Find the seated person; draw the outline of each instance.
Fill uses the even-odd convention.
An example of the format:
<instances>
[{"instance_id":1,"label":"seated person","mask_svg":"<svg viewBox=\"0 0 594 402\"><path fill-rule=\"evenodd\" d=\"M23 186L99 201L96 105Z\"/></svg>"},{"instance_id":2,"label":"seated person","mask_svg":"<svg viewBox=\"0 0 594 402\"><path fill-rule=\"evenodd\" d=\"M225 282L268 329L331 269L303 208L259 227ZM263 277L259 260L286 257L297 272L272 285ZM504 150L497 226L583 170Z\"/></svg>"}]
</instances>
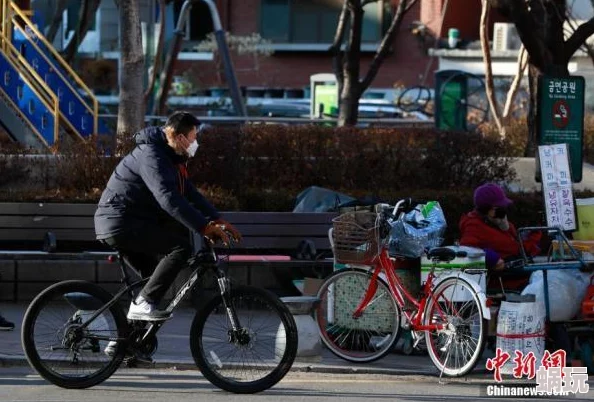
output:
<instances>
[{"instance_id":1,"label":"seated person","mask_svg":"<svg viewBox=\"0 0 594 402\"><path fill-rule=\"evenodd\" d=\"M531 273L517 273L506 278L505 271L505 260L520 259L522 254L516 228L507 218L507 209L513 202L508 198L501 187L491 182L480 186L474 191L474 210L462 216L459 224L460 232L460 245L482 248L486 253L485 258L488 271L488 278L487 289L501 289L498 277L501 277L505 290L522 290L528 282ZM540 251L539 244L542 234L538 232L532 232L522 241L527 256L536 256Z\"/></svg>"}]
</instances>

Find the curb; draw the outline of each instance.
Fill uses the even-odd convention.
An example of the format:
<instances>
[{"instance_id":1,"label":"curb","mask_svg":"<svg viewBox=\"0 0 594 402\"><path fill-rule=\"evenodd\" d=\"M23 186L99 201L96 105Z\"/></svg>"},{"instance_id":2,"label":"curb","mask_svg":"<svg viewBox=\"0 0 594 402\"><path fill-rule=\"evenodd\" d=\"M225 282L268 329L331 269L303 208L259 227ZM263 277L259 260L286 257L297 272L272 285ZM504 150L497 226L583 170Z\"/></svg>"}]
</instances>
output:
<instances>
[{"instance_id":1,"label":"curb","mask_svg":"<svg viewBox=\"0 0 594 402\"><path fill-rule=\"evenodd\" d=\"M403 369L405 368L397 369L373 367L367 367L329 366L304 362L300 362L297 359L289 372L313 373L346 374L381 375L434 377L439 375L436 370ZM151 364L139 364L133 368L152 369L168 369L184 371L187 370L198 370L197 366L192 362L177 362L162 360L158 360ZM0 354L0 367L28 367L30 366L27 360L24 356L18 356L4 355ZM127 368L123 362L120 368Z\"/></svg>"},{"instance_id":2,"label":"curb","mask_svg":"<svg viewBox=\"0 0 594 402\"><path fill-rule=\"evenodd\" d=\"M452 377L444 376L441 380L439 373L436 369L403 368L392 368L370 367L365 366L357 367L311 364L311 363L295 361L289 373L335 374L338 375L377 375L399 377L404 377L412 381L426 380L437 381L444 384L462 382L462 383L487 384L493 384L493 379L492 374L485 369L476 369L470 374L464 377ZM197 366L192 362L177 362L158 360L152 364L140 364L131 368L144 369L186 371L193 370L198 371ZM31 367L24 356L18 356L4 355L0 354L0 367ZM505 378L507 383L514 383L523 384L528 380L522 379ZM119 369L128 369L123 362Z\"/></svg>"}]
</instances>

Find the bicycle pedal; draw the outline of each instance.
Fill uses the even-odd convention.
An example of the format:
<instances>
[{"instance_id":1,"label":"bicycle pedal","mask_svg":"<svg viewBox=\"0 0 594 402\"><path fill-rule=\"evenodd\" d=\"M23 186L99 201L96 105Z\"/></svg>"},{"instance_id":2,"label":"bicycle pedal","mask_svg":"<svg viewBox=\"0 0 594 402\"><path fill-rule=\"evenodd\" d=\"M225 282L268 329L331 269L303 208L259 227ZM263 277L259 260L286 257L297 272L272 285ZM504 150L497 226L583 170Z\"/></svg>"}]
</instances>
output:
<instances>
[{"instance_id":1,"label":"bicycle pedal","mask_svg":"<svg viewBox=\"0 0 594 402\"><path fill-rule=\"evenodd\" d=\"M154 362L151 356L145 355L140 353L136 353L132 355L127 355L124 359L124 364L128 367L135 367L138 363L147 364L153 364Z\"/></svg>"}]
</instances>

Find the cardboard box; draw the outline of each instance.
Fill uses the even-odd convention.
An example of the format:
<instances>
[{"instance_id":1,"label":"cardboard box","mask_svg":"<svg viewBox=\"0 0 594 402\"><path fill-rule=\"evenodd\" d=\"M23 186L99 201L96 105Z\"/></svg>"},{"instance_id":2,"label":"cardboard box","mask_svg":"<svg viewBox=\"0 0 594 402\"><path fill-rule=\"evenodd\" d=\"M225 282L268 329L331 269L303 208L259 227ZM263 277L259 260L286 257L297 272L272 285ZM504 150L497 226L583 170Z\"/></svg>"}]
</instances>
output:
<instances>
[{"instance_id":1,"label":"cardboard box","mask_svg":"<svg viewBox=\"0 0 594 402\"><path fill-rule=\"evenodd\" d=\"M304 277L303 295L310 296L317 296L318 291L321 286L324 282L324 280L319 278L315 278L307 277L305 279Z\"/></svg>"}]
</instances>

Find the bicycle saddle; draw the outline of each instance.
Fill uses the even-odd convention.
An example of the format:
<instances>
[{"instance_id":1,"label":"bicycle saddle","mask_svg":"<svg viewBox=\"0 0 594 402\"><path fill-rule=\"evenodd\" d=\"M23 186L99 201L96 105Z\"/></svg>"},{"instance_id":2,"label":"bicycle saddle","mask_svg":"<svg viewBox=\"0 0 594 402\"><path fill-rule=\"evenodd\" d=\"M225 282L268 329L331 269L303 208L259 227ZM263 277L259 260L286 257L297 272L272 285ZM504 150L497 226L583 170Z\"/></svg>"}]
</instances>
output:
<instances>
[{"instance_id":1,"label":"bicycle saddle","mask_svg":"<svg viewBox=\"0 0 594 402\"><path fill-rule=\"evenodd\" d=\"M444 247L438 247L429 251L428 258L432 260L436 260L442 262L447 262L451 261L457 257L464 257L468 254L464 251L456 252L450 248Z\"/></svg>"}]
</instances>

